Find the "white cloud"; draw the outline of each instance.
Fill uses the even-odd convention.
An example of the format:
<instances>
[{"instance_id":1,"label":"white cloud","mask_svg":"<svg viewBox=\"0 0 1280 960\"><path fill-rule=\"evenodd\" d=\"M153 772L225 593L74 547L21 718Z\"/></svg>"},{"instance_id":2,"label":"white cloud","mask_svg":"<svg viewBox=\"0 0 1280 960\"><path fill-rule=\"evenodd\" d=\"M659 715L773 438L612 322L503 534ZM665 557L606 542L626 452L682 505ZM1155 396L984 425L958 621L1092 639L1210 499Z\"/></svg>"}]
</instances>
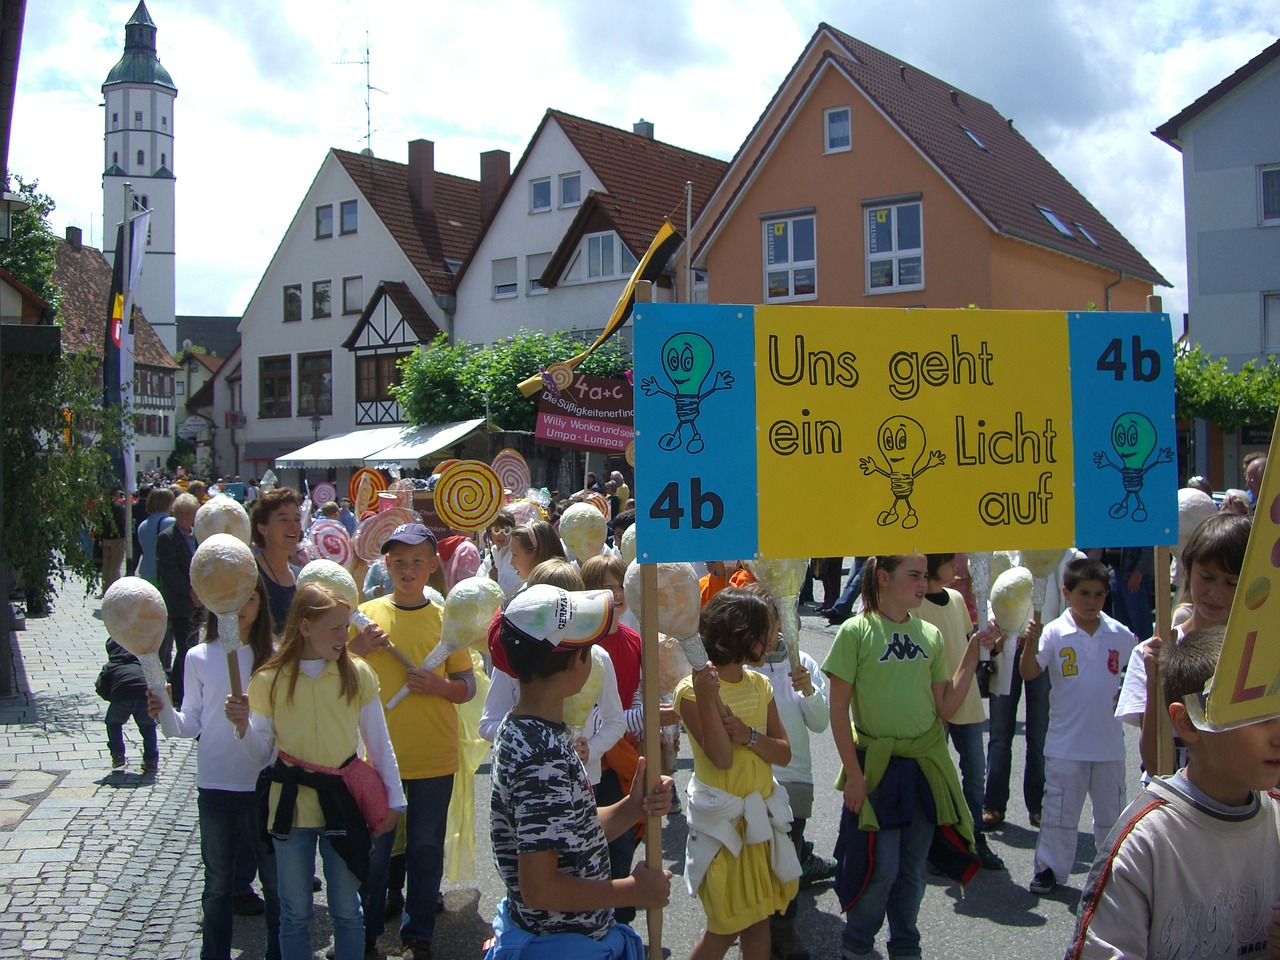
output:
<instances>
[{"instance_id":1,"label":"white cloud","mask_svg":"<svg viewBox=\"0 0 1280 960\"><path fill-rule=\"evenodd\" d=\"M242 310L329 146L360 150L365 139L365 29L370 32L373 146L379 155L402 160L413 137L434 139L439 169L476 178L480 151L502 147L517 159L548 106L623 127L643 117L655 123L658 138L726 159L733 155L821 19L996 105L1177 287L1164 293L1166 309L1178 315L1186 304L1180 157L1149 132L1275 40L1278 16L1245 1L1144 0L1124 6L1098 0L953 0L899 0L891 5L853 7L834 0L662 0L643 6L616 5L604 18L590 0L437 4L319 0L212 5L196 0L151 0L160 54L180 90L175 110L179 313L237 313ZM102 80L122 50L123 28L136 2L28 4L9 168L32 178L59 203L54 225L80 225L101 246Z\"/></svg>"}]
</instances>

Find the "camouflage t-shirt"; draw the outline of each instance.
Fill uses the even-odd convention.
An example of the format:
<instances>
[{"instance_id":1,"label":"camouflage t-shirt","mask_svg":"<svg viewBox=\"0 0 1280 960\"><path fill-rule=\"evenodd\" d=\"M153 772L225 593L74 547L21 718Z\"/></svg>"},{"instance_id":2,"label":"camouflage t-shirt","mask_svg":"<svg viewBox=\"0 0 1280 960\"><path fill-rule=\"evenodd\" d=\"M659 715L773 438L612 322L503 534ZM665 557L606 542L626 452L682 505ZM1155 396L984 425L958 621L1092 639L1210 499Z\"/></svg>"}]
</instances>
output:
<instances>
[{"instance_id":1,"label":"camouflage t-shirt","mask_svg":"<svg viewBox=\"0 0 1280 960\"><path fill-rule=\"evenodd\" d=\"M608 849L587 774L570 741L565 726L531 716L511 714L503 722L495 738L491 798L491 840L496 866L508 892L509 913L520 927L536 935L570 932L603 938L613 924L612 909L567 912L535 910L525 906L518 880L518 854L550 850L558 851L557 871L587 880L609 879Z\"/></svg>"}]
</instances>

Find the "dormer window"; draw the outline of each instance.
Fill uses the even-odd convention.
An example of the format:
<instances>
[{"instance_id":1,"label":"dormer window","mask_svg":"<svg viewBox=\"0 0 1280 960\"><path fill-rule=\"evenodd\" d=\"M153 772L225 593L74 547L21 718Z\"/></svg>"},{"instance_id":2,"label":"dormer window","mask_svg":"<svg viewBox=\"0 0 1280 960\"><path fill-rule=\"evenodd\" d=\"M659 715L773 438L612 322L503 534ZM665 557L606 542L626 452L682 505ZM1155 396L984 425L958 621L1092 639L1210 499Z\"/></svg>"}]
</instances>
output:
<instances>
[{"instance_id":1,"label":"dormer window","mask_svg":"<svg viewBox=\"0 0 1280 960\"><path fill-rule=\"evenodd\" d=\"M826 109L824 115L825 144L824 153L844 152L851 149L851 116L849 106Z\"/></svg>"},{"instance_id":2,"label":"dormer window","mask_svg":"<svg viewBox=\"0 0 1280 960\"><path fill-rule=\"evenodd\" d=\"M1076 239L1069 226L1055 213L1050 209L1041 205L1036 205L1036 208L1041 214L1055 229L1058 233L1067 238Z\"/></svg>"}]
</instances>

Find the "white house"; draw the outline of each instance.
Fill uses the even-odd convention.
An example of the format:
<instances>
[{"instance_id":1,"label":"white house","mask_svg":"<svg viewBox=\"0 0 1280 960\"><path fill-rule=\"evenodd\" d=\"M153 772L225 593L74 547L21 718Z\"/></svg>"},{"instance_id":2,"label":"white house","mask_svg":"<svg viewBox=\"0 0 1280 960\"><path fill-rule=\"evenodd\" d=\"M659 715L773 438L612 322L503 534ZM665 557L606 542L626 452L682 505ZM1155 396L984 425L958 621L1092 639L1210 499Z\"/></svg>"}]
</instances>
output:
<instances>
[{"instance_id":1,"label":"white house","mask_svg":"<svg viewBox=\"0 0 1280 960\"><path fill-rule=\"evenodd\" d=\"M382 283L393 283L434 327L448 332L452 327L452 279L479 231L481 218L481 183L435 171L432 142L412 140L407 164L335 149L328 153L241 318L241 392L245 425L238 437L242 476L259 476L275 458L320 437L351 430L370 421L368 400L360 414L364 387L385 388L358 372L359 356L342 347ZM491 164L494 178L488 192L496 197L505 171L501 163Z\"/></svg>"},{"instance_id":2,"label":"white house","mask_svg":"<svg viewBox=\"0 0 1280 960\"><path fill-rule=\"evenodd\" d=\"M686 183L692 183L693 212L695 216L726 168L725 162L654 140L652 124L641 121L628 131L548 109L516 167L473 252L458 277L454 340L485 344L514 334L523 328L547 332L574 330L594 334L603 328L625 282L667 215L683 231L686 207Z\"/></svg>"}]
</instances>

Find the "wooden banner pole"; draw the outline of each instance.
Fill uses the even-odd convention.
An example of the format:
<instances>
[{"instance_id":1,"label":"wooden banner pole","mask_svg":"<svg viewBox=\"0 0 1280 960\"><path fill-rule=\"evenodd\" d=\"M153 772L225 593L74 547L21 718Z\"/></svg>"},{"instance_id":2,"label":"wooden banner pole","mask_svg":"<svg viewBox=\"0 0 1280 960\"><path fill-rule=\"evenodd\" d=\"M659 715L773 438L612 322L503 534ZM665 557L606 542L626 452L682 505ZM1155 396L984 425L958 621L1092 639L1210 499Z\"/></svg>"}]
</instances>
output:
<instances>
[{"instance_id":1,"label":"wooden banner pole","mask_svg":"<svg viewBox=\"0 0 1280 960\"><path fill-rule=\"evenodd\" d=\"M1154 576L1154 589L1156 608L1156 635L1166 643L1174 642L1172 631L1172 612L1170 568L1171 552L1167 546L1155 547ZM1173 732L1161 681L1156 667L1153 663L1150 669L1156 674L1149 677L1149 685L1154 685L1156 701L1155 708L1157 725L1156 734L1156 771L1149 771L1156 776L1174 774ZM1163 313L1161 296L1151 294L1147 299L1147 313Z\"/></svg>"}]
</instances>

